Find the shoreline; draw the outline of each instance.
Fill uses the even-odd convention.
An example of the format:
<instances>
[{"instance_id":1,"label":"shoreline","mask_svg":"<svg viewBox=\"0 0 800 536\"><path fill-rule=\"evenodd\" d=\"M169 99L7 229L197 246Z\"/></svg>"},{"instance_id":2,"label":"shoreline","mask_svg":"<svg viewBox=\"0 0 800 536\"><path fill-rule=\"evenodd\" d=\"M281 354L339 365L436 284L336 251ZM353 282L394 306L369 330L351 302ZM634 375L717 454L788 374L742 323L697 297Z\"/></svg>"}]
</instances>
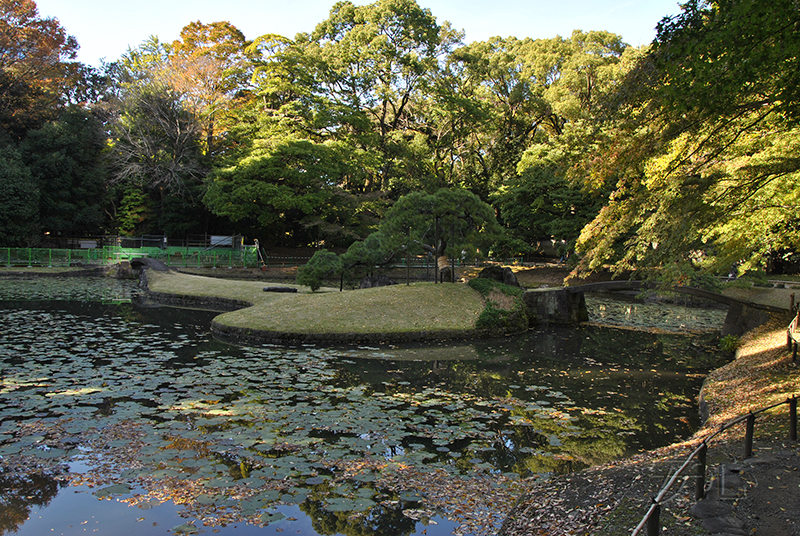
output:
<instances>
[{"instance_id":1,"label":"shoreline","mask_svg":"<svg viewBox=\"0 0 800 536\"><path fill-rule=\"evenodd\" d=\"M224 321L230 317L219 315L212 320L211 330L214 335L224 341L240 344L261 344L265 343L280 344L313 343L336 344L369 343L406 343L432 341L481 339L507 336L518 333L508 329L480 329L475 327L474 323L478 314L468 313L470 328L439 327L434 323L414 329L379 329L372 331L291 331L259 328ZM148 297L159 303L219 309L255 318L264 313L261 309L269 305L279 305L298 296L299 293L285 294L275 297L269 301L249 301L235 298L156 291L150 289L150 278L146 269L140 277L140 285ZM473 300L479 300L477 292L470 289L469 294L475 293ZM402 289L405 285L394 285L398 289ZM480 298L480 308L485 306ZM319 297L327 293L315 293ZM454 287L444 287L449 291Z\"/></svg>"},{"instance_id":2,"label":"shoreline","mask_svg":"<svg viewBox=\"0 0 800 536\"><path fill-rule=\"evenodd\" d=\"M786 315L776 314L766 323L746 333L733 361L724 366L709 372L698 395L698 412L702 401L706 406L708 415L699 429L690 437L680 442L570 474L554 476L545 480L533 481L506 518L497 536L592 534L599 536L613 536L630 533L641 521L664 482L707 437L733 418L768 405L771 400L785 398L790 393L800 391L800 377L778 383L785 392L778 390L765 401L753 389L731 392L730 381L749 386L772 386L788 372L797 370L786 347L785 331L791 316L787 310ZM660 523L663 533L673 536L689 536L709 533L703 526L703 520L693 517L695 483L690 469L689 478L671 490L671 499L661 512ZM745 432L743 425L729 429L709 444L707 475L712 475L742 458L742 443ZM765 415L756 428L754 452L768 453L785 448L785 415Z\"/></svg>"}]
</instances>

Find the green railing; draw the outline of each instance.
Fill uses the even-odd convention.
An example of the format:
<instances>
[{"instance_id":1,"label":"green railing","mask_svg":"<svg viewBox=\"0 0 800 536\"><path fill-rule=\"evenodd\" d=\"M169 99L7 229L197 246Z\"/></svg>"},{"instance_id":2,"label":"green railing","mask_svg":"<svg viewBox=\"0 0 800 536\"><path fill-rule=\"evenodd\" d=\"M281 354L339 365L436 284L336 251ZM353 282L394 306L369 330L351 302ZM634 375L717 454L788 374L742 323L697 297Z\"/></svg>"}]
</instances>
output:
<instances>
[{"instance_id":1,"label":"green railing","mask_svg":"<svg viewBox=\"0 0 800 536\"><path fill-rule=\"evenodd\" d=\"M55 249L33 248L0 248L0 264L5 266L50 267L69 266L83 264L97 265L106 264L110 254L109 248L81 249Z\"/></svg>"},{"instance_id":2,"label":"green railing","mask_svg":"<svg viewBox=\"0 0 800 536\"><path fill-rule=\"evenodd\" d=\"M170 266L183 267L240 268L244 267L253 268L259 266L257 250L254 246L246 246L236 250L232 249L210 250L198 248L124 248L111 246L101 248L81 249L10 248L0 248L0 266L15 267L64 267L86 265L102 266L143 257L148 257L161 260Z\"/></svg>"}]
</instances>

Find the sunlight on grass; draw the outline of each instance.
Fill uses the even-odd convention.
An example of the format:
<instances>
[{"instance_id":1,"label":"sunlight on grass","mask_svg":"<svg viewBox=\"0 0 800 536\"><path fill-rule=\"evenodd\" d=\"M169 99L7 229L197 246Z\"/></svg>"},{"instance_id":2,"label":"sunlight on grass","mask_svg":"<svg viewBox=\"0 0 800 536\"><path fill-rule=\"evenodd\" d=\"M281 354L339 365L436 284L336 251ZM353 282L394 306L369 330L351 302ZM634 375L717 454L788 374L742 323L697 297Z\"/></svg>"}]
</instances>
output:
<instances>
[{"instance_id":1,"label":"sunlight on grass","mask_svg":"<svg viewBox=\"0 0 800 536\"><path fill-rule=\"evenodd\" d=\"M246 301L255 304L251 307L219 315L215 321L230 327L287 333L396 333L422 331L472 330L484 304L478 293L464 284L444 284L422 283L340 292L333 289L325 289L311 294L306 287L291 286L301 290L296 294L263 292L264 282L223 280L183 274L150 273L150 290L179 295L215 297Z\"/></svg>"}]
</instances>

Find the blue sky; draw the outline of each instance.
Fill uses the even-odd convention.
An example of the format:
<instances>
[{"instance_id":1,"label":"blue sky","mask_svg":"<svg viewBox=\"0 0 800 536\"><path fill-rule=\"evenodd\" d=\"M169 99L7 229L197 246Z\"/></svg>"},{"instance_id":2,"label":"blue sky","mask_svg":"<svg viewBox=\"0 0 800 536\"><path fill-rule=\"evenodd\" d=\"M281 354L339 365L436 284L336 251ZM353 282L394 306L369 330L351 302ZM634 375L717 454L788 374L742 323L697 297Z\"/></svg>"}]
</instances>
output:
<instances>
[{"instance_id":1,"label":"blue sky","mask_svg":"<svg viewBox=\"0 0 800 536\"><path fill-rule=\"evenodd\" d=\"M41 16L57 18L70 34L75 36L81 46L78 60L98 66L101 58L114 61L130 47L135 47L151 35L156 35L163 41L174 41L183 26L197 19L205 23L227 20L237 27L250 39L270 32L292 37L297 33L309 31L327 17L334 0L36 0ZM665 16L680 13L678 0L417 0L420 5L430 9L439 22L450 21L453 27L465 31L465 42L484 40L492 36L546 38L558 35L567 37L575 30L605 30L620 34L630 45L642 45L652 41L656 24ZM363 0L354 0L358 6L370 2Z\"/></svg>"}]
</instances>

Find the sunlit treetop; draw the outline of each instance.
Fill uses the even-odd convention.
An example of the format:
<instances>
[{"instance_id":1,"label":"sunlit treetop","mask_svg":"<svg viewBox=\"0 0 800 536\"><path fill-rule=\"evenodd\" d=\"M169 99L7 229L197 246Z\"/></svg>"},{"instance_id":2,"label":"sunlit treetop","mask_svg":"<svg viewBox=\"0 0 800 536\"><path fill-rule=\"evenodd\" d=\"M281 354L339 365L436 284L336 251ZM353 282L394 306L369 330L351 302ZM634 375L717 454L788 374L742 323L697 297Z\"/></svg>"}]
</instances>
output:
<instances>
[{"instance_id":1,"label":"sunlit treetop","mask_svg":"<svg viewBox=\"0 0 800 536\"><path fill-rule=\"evenodd\" d=\"M14 71L17 76L28 79L40 76L64 61L73 60L79 47L75 38L68 35L57 19L40 17L36 4L31 0L0 0L0 69Z\"/></svg>"}]
</instances>

